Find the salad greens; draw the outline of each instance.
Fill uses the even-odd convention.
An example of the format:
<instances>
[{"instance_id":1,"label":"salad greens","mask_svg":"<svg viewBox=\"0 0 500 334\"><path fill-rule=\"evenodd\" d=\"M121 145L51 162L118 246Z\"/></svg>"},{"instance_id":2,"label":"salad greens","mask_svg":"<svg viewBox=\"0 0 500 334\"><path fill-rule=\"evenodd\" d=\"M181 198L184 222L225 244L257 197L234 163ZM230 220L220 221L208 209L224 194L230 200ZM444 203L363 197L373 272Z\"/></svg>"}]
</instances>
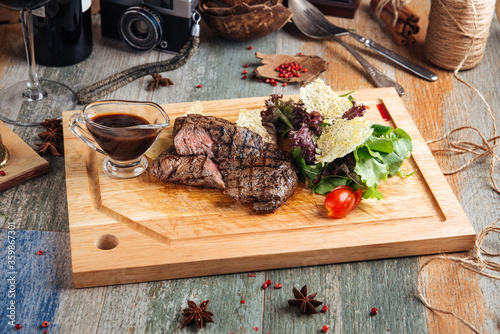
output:
<instances>
[{"instance_id":1,"label":"salad greens","mask_svg":"<svg viewBox=\"0 0 500 334\"><path fill-rule=\"evenodd\" d=\"M403 161L411 156L413 145L410 137L403 129L377 124L371 124L372 134L352 152L343 157L328 163L315 163L316 140L321 134L322 129L330 125L323 121L322 115L318 111L306 112L301 102L295 104L292 100L286 102L281 100L282 96L273 94L266 104L267 109L261 112L263 122L274 122L278 133L290 139L292 149L290 153L299 173L299 177L317 194L327 194L340 185L348 185L355 190L361 188L363 192L363 198L383 199L383 195L377 188L381 182L393 175L408 176L399 171ZM364 105L358 105L351 97L352 108L344 113L343 118L351 119L363 116L366 109Z\"/></svg>"}]
</instances>

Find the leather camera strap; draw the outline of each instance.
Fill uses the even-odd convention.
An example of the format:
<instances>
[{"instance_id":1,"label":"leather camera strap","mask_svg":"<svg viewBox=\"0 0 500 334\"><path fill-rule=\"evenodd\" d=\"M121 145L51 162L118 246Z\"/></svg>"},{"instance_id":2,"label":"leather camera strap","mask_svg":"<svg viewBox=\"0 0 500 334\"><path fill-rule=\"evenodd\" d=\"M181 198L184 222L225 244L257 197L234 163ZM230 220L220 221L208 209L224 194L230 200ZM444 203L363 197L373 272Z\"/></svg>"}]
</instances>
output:
<instances>
[{"instance_id":1,"label":"leather camera strap","mask_svg":"<svg viewBox=\"0 0 500 334\"><path fill-rule=\"evenodd\" d=\"M105 79L83 88L76 93L78 104L87 104L93 102L110 93L137 79L150 74L175 70L188 62L196 50L199 44L199 37L192 35L187 43L179 53L174 57L164 61L153 62L151 63L139 65L115 74Z\"/></svg>"}]
</instances>

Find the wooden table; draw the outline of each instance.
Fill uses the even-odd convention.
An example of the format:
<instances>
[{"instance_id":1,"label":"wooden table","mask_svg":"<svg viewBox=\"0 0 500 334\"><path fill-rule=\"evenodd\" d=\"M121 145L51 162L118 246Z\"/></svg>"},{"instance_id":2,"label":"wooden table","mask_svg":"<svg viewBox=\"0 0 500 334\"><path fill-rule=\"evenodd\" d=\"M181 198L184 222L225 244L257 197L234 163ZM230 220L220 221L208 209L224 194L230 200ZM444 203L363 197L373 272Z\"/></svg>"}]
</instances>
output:
<instances>
[{"instance_id":1,"label":"wooden table","mask_svg":"<svg viewBox=\"0 0 500 334\"><path fill-rule=\"evenodd\" d=\"M210 300L209 308L214 314L215 324L208 325L204 331L210 333L319 333L323 325L329 325L331 333L466 333L467 329L454 318L428 311L416 297L418 269L430 257L415 257L257 272L251 277L246 273L84 289L73 289L65 182L64 158L48 156L51 170L48 174L0 193L0 239L2 244L2 274L7 263L5 248L8 228L16 228L18 276L16 314L16 322L23 326L19 333L42 333L41 322L49 321L49 333L151 333L196 332L193 328L180 329L183 318L181 314L188 300ZM294 54L301 52L318 55L329 61L329 68L321 77L337 91L374 87L360 66L340 45L328 41L319 42L305 39L291 23L281 31L251 42L236 42L219 39L203 24L200 48L189 63L176 71L165 73L176 84L153 92L145 90L150 78L139 79L106 98L142 100L166 103L262 96L272 93L297 94L298 86L276 87L240 78L244 64L257 65L253 52ZM406 90L403 101L425 139L431 140L454 128L464 125L473 125L490 137L493 130L486 109L476 94L453 78L452 73L438 69L425 62L422 49L429 6L427 1L413 1L412 6L421 15L423 31L418 36L418 43L411 48L394 46L387 30L380 26L364 0L354 20L330 18L336 23L368 36L437 72L440 80L429 83L393 66L372 52L359 46L359 51L385 73L398 81ZM424 293L433 305L455 312L484 333L498 333L500 329L500 282L481 277L451 262L435 261L423 271ZM80 64L63 68L40 67L40 77L63 82L76 90L119 71L141 63L167 59L168 55L157 52L137 53L129 50L120 43L102 39L100 32L100 16L94 15L94 50L90 58ZM483 159L463 171L446 177L477 232L500 217L499 195L493 190L489 180L489 160ZM459 74L482 91L499 119L500 49L500 25L495 14L483 62L476 68ZM28 75L19 24L0 25L0 88ZM300 316L285 303L291 296L290 287L305 285L329 306L328 312L310 316ZM9 286L3 273L1 287L1 333L10 331L5 303ZM10 127L33 148L39 129ZM442 170L448 170L462 161L460 157L436 155ZM288 287L280 290L269 289L264 293L260 286L268 279ZM491 237L484 246L498 251L499 237ZM372 306L380 311L374 318L369 315ZM44 250L42 257L37 255L38 250ZM464 258L467 253L455 254Z\"/></svg>"}]
</instances>

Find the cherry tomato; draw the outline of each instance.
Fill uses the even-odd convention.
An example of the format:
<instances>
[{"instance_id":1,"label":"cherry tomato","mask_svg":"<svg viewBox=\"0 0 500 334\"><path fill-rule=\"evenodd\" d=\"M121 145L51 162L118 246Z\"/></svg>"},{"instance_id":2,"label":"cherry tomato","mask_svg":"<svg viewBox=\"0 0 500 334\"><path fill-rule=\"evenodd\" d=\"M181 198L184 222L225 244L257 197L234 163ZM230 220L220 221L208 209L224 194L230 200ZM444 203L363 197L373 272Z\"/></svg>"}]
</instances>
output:
<instances>
[{"instance_id":1,"label":"cherry tomato","mask_svg":"<svg viewBox=\"0 0 500 334\"><path fill-rule=\"evenodd\" d=\"M362 197L362 193L361 189L354 191L350 186L341 185L332 190L325 200L325 206L328 210L328 216L332 218L340 218L345 217L348 213L356 208L360 202Z\"/></svg>"}]
</instances>

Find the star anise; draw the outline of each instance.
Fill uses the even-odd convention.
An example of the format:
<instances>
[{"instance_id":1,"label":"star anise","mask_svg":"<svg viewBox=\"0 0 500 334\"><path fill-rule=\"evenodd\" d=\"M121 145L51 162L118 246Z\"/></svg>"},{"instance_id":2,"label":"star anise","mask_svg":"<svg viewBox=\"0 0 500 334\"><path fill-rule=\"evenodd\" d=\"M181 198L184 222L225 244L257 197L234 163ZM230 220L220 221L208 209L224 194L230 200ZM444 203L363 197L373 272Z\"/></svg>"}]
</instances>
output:
<instances>
[{"instance_id":1,"label":"star anise","mask_svg":"<svg viewBox=\"0 0 500 334\"><path fill-rule=\"evenodd\" d=\"M161 86L164 87L175 84L173 82L173 81L168 78L164 78L158 73L153 73L151 75L153 79L148 85L147 87L149 91L152 91L157 89Z\"/></svg>"},{"instance_id":2,"label":"star anise","mask_svg":"<svg viewBox=\"0 0 500 334\"><path fill-rule=\"evenodd\" d=\"M45 119L45 121L38 124L46 128L57 128L61 127L62 130L62 120L58 118L55 118L51 119Z\"/></svg>"},{"instance_id":3,"label":"star anise","mask_svg":"<svg viewBox=\"0 0 500 334\"><path fill-rule=\"evenodd\" d=\"M38 135L42 140L52 142L56 142L63 138L62 133L62 127L58 127L56 128L47 128L45 132L39 133Z\"/></svg>"},{"instance_id":4,"label":"star anise","mask_svg":"<svg viewBox=\"0 0 500 334\"><path fill-rule=\"evenodd\" d=\"M60 151L61 149L59 145L57 143L48 141L40 144L36 144L36 145L38 149L41 153L51 153L54 155L61 155Z\"/></svg>"},{"instance_id":5,"label":"star anise","mask_svg":"<svg viewBox=\"0 0 500 334\"><path fill-rule=\"evenodd\" d=\"M214 323L213 318L212 320L213 313L206 310L210 300L203 301L198 307L195 302L188 300L188 308L184 309L182 315L186 317L185 321L183 322L182 327L189 325L194 322L200 330L203 327L204 323Z\"/></svg>"},{"instance_id":6,"label":"star anise","mask_svg":"<svg viewBox=\"0 0 500 334\"><path fill-rule=\"evenodd\" d=\"M296 298L288 301L290 306L299 306L299 312L304 314L308 313L309 314L315 314L319 312L315 308L324 303L314 299L317 293L312 294L308 296L308 290L306 284L299 292L294 286L293 293Z\"/></svg>"}]
</instances>

